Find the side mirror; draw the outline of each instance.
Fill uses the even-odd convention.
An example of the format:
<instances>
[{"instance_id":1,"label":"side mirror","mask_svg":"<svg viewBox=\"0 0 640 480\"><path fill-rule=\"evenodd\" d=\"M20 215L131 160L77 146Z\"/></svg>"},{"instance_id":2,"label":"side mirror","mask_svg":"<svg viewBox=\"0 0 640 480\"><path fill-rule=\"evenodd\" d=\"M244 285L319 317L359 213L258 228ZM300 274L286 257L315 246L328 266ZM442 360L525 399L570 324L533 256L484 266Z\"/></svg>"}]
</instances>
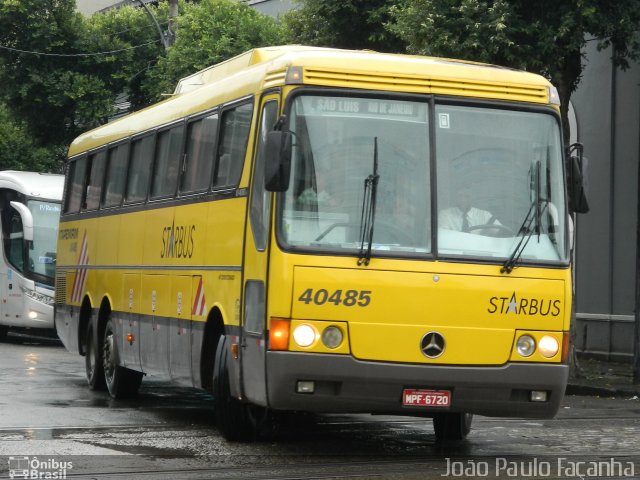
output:
<instances>
[{"instance_id":1,"label":"side mirror","mask_svg":"<svg viewBox=\"0 0 640 480\"><path fill-rule=\"evenodd\" d=\"M31 212L25 204L15 201L11 201L10 204L19 214L21 218L22 222L23 230L23 237L24 241L29 242L33 241L33 217Z\"/></svg>"},{"instance_id":2,"label":"side mirror","mask_svg":"<svg viewBox=\"0 0 640 480\"><path fill-rule=\"evenodd\" d=\"M582 144L574 144L569 147L567 155L567 175L569 202L570 211L574 213L587 213L589 209L586 193L586 162L582 155L583 149Z\"/></svg>"},{"instance_id":3,"label":"side mirror","mask_svg":"<svg viewBox=\"0 0 640 480\"><path fill-rule=\"evenodd\" d=\"M292 140L292 134L287 131L275 130L267 133L266 146L265 185L266 190L272 192L282 192L287 190L289 186L291 166Z\"/></svg>"}]
</instances>

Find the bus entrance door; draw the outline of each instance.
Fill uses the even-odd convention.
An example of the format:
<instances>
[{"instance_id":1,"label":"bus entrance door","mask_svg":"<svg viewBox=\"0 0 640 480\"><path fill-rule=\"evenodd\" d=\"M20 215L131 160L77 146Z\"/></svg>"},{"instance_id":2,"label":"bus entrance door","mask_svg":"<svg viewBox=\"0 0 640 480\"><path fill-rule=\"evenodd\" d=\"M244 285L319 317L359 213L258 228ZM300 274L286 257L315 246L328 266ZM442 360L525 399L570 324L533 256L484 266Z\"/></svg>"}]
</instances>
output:
<instances>
[{"instance_id":1,"label":"bus entrance door","mask_svg":"<svg viewBox=\"0 0 640 480\"><path fill-rule=\"evenodd\" d=\"M265 190L264 176L265 146L267 133L272 130L278 115L278 95L272 94L263 97L258 134L255 140L257 144L251 191L249 196L248 221L250 228L246 228L244 271L244 279L241 354L241 377L240 382L243 395L252 403L265 406L268 404L266 385L266 364L267 332L265 303L268 256L267 240L269 235L269 224L271 208L271 194Z\"/></svg>"}]
</instances>

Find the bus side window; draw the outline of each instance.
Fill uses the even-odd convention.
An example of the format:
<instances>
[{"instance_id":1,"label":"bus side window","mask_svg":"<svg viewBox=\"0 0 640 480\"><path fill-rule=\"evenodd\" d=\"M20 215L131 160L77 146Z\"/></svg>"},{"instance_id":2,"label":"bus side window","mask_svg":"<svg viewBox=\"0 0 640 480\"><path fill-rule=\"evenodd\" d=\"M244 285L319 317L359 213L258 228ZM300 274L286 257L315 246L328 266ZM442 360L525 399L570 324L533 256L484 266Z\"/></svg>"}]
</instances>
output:
<instances>
[{"instance_id":1,"label":"bus side window","mask_svg":"<svg viewBox=\"0 0 640 480\"><path fill-rule=\"evenodd\" d=\"M151 192L151 198L158 198L172 196L176 193L181 153L182 151L182 139L185 125L181 124L166 131L159 132L157 139L155 153L155 164Z\"/></svg>"},{"instance_id":2,"label":"bus side window","mask_svg":"<svg viewBox=\"0 0 640 480\"><path fill-rule=\"evenodd\" d=\"M87 159L85 156L72 161L69 165L69 169L68 182L64 213L75 213L79 212L81 206L83 189L85 177Z\"/></svg>"},{"instance_id":3,"label":"bus side window","mask_svg":"<svg viewBox=\"0 0 640 480\"><path fill-rule=\"evenodd\" d=\"M124 191L126 177L128 156L128 144L120 144L120 145L110 148L108 152L108 162L104 196L103 203L104 207L117 206L121 204Z\"/></svg>"},{"instance_id":4,"label":"bus side window","mask_svg":"<svg viewBox=\"0 0 640 480\"><path fill-rule=\"evenodd\" d=\"M218 150L217 163L217 167L215 176L214 187L235 186L238 184L244 162L251 121L251 115L253 106L250 102L225 111L222 115L222 124Z\"/></svg>"},{"instance_id":5,"label":"bus side window","mask_svg":"<svg viewBox=\"0 0 640 480\"><path fill-rule=\"evenodd\" d=\"M102 151L89 156L88 167L90 171L88 173L88 180L86 190L84 194L85 199L82 206L82 210L96 210L99 206L101 197L106 161L106 151Z\"/></svg>"},{"instance_id":6,"label":"bus side window","mask_svg":"<svg viewBox=\"0 0 640 480\"><path fill-rule=\"evenodd\" d=\"M213 168L214 152L218 123L218 114L216 113L205 118L190 122L187 129L187 137L185 166L180 188L181 192L197 192L207 190L209 186Z\"/></svg>"},{"instance_id":7,"label":"bus side window","mask_svg":"<svg viewBox=\"0 0 640 480\"><path fill-rule=\"evenodd\" d=\"M146 200L147 196L152 164L153 166L154 138L152 134L135 140L131 143L131 156L125 202L130 203L141 202Z\"/></svg>"}]
</instances>

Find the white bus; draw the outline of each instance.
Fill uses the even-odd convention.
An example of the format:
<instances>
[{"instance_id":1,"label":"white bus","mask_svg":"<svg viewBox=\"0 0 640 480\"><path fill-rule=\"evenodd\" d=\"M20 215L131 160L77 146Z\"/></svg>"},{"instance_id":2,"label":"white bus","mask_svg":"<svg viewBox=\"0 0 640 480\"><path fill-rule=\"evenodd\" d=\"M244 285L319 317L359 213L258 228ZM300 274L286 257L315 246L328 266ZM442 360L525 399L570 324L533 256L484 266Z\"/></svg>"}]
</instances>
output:
<instances>
[{"instance_id":1,"label":"white bus","mask_svg":"<svg viewBox=\"0 0 640 480\"><path fill-rule=\"evenodd\" d=\"M10 327L53 329L54 280L55 274L56 248L61 201L65 176L61 175L14 171L0 171L0 221L2 233L0 264L0 341L4 339Z\"/></svg>"}]
</instances>

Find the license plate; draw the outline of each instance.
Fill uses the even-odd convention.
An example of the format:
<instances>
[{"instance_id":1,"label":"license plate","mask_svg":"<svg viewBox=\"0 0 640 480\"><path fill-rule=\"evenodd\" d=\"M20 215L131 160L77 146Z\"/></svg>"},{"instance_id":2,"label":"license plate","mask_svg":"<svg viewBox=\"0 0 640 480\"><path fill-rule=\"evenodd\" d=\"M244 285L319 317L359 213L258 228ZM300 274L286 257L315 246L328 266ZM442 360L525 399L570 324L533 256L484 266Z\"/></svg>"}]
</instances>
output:
<instances>
[{"instance_id":1,"label":"license plate","mask_svg":"<svg viewBox=\"0 0 640 480\"><path fill-rule=\"evenodd\" d=\"M446 408L450 406L451 402L451 392L448 390L435 390L413 389L404 389L402 401L404 406L422 406Z\"/></svg>"}]
</instances>

